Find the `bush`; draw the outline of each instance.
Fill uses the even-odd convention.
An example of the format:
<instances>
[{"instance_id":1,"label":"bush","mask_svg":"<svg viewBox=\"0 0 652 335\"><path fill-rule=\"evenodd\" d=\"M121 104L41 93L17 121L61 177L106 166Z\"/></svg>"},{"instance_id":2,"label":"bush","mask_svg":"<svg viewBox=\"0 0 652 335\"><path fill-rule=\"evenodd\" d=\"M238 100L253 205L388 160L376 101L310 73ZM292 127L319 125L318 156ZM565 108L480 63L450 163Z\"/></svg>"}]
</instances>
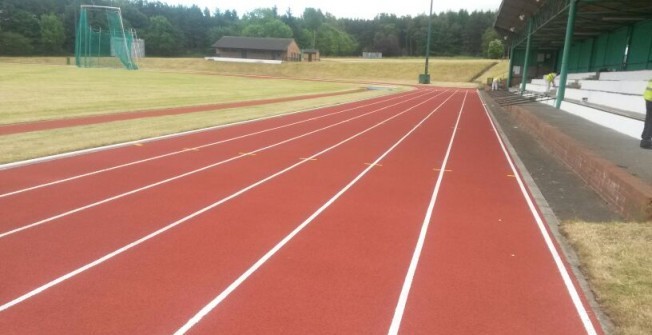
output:
<instances>
[{"instance_id":1,"label":"bush","mask_svg":"<svg viewBox=\"0 0 652 335\"><path fill-rule=\"evenodd\" d=\"M498 39L492 40L489 44L487 52L488 57L492 59L499 59L503 57L504 51L503 42Z\"/></svg>"},{"instance_id":2,"label":"bush","mask_svg":"<svg viewBox=\"0 0 652 335\"><path fill-rule=\"evenodd\" d=\"M30 39L18 33L10 32L0 32L0 54L8 56L15 56L30 55L34 49L32 43Z\"/></svg>"}]
</instances>

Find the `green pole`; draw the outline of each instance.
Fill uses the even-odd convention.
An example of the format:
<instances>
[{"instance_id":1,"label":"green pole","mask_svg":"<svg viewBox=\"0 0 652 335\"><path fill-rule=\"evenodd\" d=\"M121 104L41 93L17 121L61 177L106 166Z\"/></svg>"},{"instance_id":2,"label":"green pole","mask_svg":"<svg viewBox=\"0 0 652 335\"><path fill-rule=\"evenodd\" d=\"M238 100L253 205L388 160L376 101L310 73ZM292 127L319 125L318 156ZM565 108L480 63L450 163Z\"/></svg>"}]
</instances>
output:
<instances>
[{"instance_id":1,"label":"green pole","mask_svg":"<svg viewBox=\"0 0 652 335\"><path fill-rule=\"evenodd\" d=\"M425 69L424 74L420 75L419 82L419 83L424 84L429 84L430 82L430 78L428 70L429 70L429 60L430 48L431 32L432 18L432 14L433 0L431 0L428 27L427 39L426 50Z\"/></svg>"},{"instance_id":2,"label":"green pole","mask_svg":"<svg viewBox=\"0 0 652 335\"><path fill-rule=\"evenodd\" d=\"M429 68L428 64L429 64L430 44L431 36L431 32L432 14L433 0L431 0L429 16L428 32L427 37L426 55L425 66L425 72L424 72L427 76L429 73Z\"/></svg>"},{"instance_id":3,"label":"green pole","mask_svg":"<svg viewBox=\"0 0 652 335\"><path fill-rule=\"evenodd\" d=\"M509 60L508 74L507 83L507 88L511 87L512 82L513 78L513 64L514 52L515 48L513 45L510 49Z\"/></svg>"},{"instance_id":4,"label":"green pole","mask_svg":"<svg viewBox=\"0 0 652 335\"><path fill-rule=\"evenodd\" d=\"M560 82L555 103L555 108L559 109L564 98L568 72L568 66L571 46L574 29L574 25L576 14L576 10L577 0L571 0L569 6L569 11L566 30L560 75Z\"/></svg>"},{"instance_id":5,"label":"green pole","mask_svg":"<svg viewBox=\"0 0 652 335\"><path fill-rule=\"evenodd\" d=\"M521 90L520 94L523 95L524 92L526 87L528 69L531 47L531 41L532 21L530 17L528 20L527 35L527 39L525 57L522 75Z\"/></svg>"}]
</instances>

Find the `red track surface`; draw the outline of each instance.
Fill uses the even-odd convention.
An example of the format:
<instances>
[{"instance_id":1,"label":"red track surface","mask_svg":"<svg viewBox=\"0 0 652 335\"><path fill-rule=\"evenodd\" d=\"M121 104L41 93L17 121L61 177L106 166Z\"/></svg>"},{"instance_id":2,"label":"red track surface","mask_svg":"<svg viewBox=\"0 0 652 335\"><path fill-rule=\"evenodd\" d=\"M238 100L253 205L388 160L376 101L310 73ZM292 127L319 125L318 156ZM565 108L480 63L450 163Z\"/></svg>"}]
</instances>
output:
<instances>
[{"instance_id":1,"label":"red track surface","mask_svg":"<svg viewBox=\"0 0 652 335\"><path fill-rule=\"evenodd\" d=\"M555 261L556 249L527 198L475 91L423 90L176 137L13 168L0 171L0 279L0 334L168 334L172 333L237 334L391 333L418 334L603 334L570 275L562 259Z\"/></svg>"}]
</instances>

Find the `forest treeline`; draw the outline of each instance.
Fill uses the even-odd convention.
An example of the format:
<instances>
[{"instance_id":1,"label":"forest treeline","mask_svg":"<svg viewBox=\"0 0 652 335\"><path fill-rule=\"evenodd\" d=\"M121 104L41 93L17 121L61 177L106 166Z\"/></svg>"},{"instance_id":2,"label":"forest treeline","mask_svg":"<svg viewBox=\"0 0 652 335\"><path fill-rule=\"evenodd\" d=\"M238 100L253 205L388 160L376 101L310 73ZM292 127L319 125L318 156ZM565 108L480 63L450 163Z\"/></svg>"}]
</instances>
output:
<instances>
[{"instance_id":1,"label":"forest treeline","mask_svg":"<svg viewBox=\"0 0 652 335\"><path fill-rule=\"evenodd\" d=\"M315 8L306 8L303 13L279 12L278 8L260 8L241 15L233 10L222 10L218 8L200 8L196 6L169 5L162 1L129 0L0 0L0 55L68 55L74 52L75 30L81 4L89 4L120 7L126 29L134 29L139 38L144 38L147 56L204 56L214 54L211 45L223 36L284 37L294 38L301 48L316 48L325 56L345 56L360 55L363 51L382 52L384 56L425 56L428 21L428 15L398 17L392 14L381 14L370 20L362 19L339 18ZM473 11L459 10L432 14L431 56L463 56L499 58L503 55L503 47L499 37L492 28L496 13L492 11Z\"/></svg>"}]
</instances>

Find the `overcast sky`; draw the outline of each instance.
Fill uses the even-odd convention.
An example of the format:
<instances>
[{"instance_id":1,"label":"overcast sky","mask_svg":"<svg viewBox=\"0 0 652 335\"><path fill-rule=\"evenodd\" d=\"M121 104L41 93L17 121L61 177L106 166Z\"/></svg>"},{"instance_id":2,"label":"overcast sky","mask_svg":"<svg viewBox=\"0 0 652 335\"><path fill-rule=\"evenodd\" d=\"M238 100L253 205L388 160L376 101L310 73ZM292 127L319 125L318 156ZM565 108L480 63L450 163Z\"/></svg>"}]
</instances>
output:
<instances>
[{"instance_id":1,"label":"overcast sky","mask_svg":"<svg viewBox=\"0 0 652 335\"><path fill-rule=\"evenodd\" d=\"M287 8L291 8L294 16L300 16L306 7L320 8L323 12L328 12L339 18L358 18L371 19L380 13L388 13L400 16L410 15L415 16L429 12L430 0L394 0L390 1L382 0L267 0L230 0L226 1L216 0L159 0L170 5L182 4L188 6L195 4L202 9L207 8L213 12L216 7L222 11L235 9L240 16L256 8L267 8L276 6L280 14L284 14ZM467 9L469 11L478 10L497 10L502 0L433 0L433 13L449 10Z\"/></svg>"}]
</instances>

